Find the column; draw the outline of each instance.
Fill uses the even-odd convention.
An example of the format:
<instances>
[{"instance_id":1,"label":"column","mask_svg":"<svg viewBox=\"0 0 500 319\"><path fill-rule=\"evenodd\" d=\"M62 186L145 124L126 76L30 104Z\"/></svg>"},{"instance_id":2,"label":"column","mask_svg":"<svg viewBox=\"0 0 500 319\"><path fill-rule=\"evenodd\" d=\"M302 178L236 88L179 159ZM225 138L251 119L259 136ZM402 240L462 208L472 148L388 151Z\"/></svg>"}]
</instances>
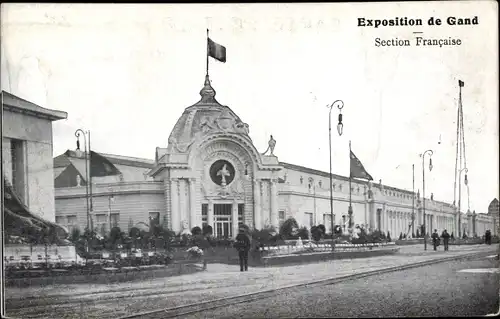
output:
<instances>
[{"instance_id":1,"label":"column","mask_svg":"<svg viewBox=\"0 0 500 319\"><path fill-rule=\"evenodd\" d=\"M212 228L216 227L214 225L214 207L213 202L210 198L208 202L207 220L207 224L211 226Z\"/></svg>"},{"instance_id":2,"label":"column","mask_svg":"<svg viewBox=\"0 0 500 319\"><path fill-rule=\"evenodd\" d=\"M165 207L165 215L164 219L166 223L167 226L171 228L171 221L172 211L171 206L172 200L171 193L172 195L171 188L171 181L166 178L164 180L164 187Z\"/></svg>"},{"instance_id":3,"label":"column","mask_svg":"<svg viewBox=\"0 0 500 319\"><path fill-rule=\"evenodd\" d=\"M271 225L277 228L279 227L278 210L278 197L277 193L276 180L274 180L274 179L270 181L271 192L270 207L271 210L270 214L271 220Z\"/></svg>"},{"instance_id":4,"label":"column","mask_svg":"<svg viewBox=\"0 0 500 319\"><path fill-rule=\"evenodd\" d=\"M190 228L194 228L192 227L197 226L201 227L202 225L200 221L196 220L196 202L195 179L191 178L190 180L189 178L189 197L190 203L189 216L189 220Z\"/></svg>"},{"instance_id":5,"label":"column","mask_svg":"<svg viewBox=\"0 0 500 319\"><path fill-rule=\"evenodd\" d=\"M176 232L176 233L180 232L181 228L180 227L180 214L178 205L179 203L178 196L179 186L178 179L177 179L172 178L170 182L171 182L171 208L172 206L171 213L171 221L172 219L171 227L172 231Z\"/></svg>"},{"instance_id":6,"label":"column","mask_svg":"<svg viewBox=\"0 0 500 319\"><path fill-rule=\"evenodd\" d=\"M189 223L189 218L188 214L189 214L186 210L187 203L186 198L186 179L179 179L179 214L181 221L181 225L184 225L184 223ZM191 229L190 227L189 230Z\"/></svg>"},{"instance_id":7,"label":"column","mask_svg":"<svg viewBox=\"0 0 500 319\"><path fill-rule=\"evenodd\" d=\"M255 229L260 229L262 228L261 203L261 184L259 180L255 179L254 182L254 225Z\"/></svg>"},{"instance_id":8,"label":"column","mask_svg":"<svg viewBox=\"0 0 500 319\"><path fill-rule=\"evenodd\" d=\"M238 204L235 199L232 204L232 230L233 238L236 238L236 236L238 233L239 228L238 225Z\"/></svg>"}]
</instances>

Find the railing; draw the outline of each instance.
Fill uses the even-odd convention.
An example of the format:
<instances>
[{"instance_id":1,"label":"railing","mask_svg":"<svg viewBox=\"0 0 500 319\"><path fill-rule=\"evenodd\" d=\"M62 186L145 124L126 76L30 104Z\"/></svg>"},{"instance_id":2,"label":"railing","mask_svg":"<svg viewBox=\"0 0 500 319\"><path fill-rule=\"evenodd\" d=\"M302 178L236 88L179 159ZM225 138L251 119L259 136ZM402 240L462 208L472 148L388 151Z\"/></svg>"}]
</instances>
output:
<instances>
[{"instance_id":1,"label":"railing","mask_svg":"<svg viewBox=\"0 0 500 319\"><path fill-rule=\"evenodd\" d=\"M301 245L289 245L266 246L258 248L261 251L265 251L281 253L294 253L299 251L310 250L314 252L323 252L332 251L331 243L321 243L317 244L311 242ZM355 244L334 244L334 251L338 252L341 251L360 251L373 250L374 248L391 247L395 246L395 242L388 242L386 243L377 243Z\"/></svg>"}]
</instances>

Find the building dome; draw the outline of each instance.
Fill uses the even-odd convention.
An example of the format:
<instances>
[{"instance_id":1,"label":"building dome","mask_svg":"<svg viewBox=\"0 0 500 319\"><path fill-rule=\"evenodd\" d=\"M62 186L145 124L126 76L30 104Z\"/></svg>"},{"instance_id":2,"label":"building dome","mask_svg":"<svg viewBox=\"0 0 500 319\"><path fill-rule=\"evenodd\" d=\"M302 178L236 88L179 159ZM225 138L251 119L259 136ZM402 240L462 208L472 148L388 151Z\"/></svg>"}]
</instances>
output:
<instances>
[{"instance_id":1,"label":"building dome","mask_svg":"<svg viewBox=\"0 0 500 319\"><path fill-rule=\"evenodd\" d=\"M200 90L201 99L196 103L185 110L175 125L169 137L167 150L170 152L187 152L190 146L196 141L207 135L218 133L231 133L240 135L250 140L248 124L242 122L240 118L228 107L220 104L215 98L216 92L211 86L208 74L205 79L204 87Z\"/></svg>"}]
</instances>

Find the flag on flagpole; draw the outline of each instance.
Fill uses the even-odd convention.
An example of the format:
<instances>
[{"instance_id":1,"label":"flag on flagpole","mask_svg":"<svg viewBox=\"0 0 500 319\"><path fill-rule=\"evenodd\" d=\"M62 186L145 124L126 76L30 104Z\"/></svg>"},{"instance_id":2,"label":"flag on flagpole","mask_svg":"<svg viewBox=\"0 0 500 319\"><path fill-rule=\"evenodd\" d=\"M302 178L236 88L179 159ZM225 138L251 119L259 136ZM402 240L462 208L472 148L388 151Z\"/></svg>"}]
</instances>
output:
<instances>
[{"instance_id":1,"label":"flag on flagpole","mask_svg":"<svg viewBox=\"0 0 500 319\"><path fill-rule=\"evenodd\" d=\"M223 46L213 41L209 38L208 39L208 55L213 58L221 62L225 63L226 61L226 48Z\"/></svg>"},{"instance_id":2,"label":"flag on flagpole","mask_svg":"<svg viewBox=\"0 0 500 319\"><path fill-rule=\"evenodd\" d=\"M458 80L459 84L459 87L464 87L464 82L460 80Z\"/></svg>"},{"instance_id":3,"label":"flag on flagpole","mask_svg":"<svg viewBox=\"0 0 500 319\"><path fill-rule=\"evenodd\" d=\"M353 178L358 178L370 180L373 180L372 176L367 172L362 164L352 151L350 151L350 177Z\"/></svg>"}]
</instances>

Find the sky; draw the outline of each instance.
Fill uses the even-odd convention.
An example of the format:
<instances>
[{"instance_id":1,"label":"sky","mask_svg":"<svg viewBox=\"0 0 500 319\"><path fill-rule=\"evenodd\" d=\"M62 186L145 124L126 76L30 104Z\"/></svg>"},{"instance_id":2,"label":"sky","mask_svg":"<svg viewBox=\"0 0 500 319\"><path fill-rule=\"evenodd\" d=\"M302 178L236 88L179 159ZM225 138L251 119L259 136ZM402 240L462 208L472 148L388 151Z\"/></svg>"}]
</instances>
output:
<instances>
[{"instance_id":1,"label":"sky","mask_svg":"<svg viewBox=\"0 0 500 319\"><path fill-rule=\"evenodd\" d=\"M492 198L499 197L498 147L498 7L496 2L442 2L305 4L172 4L1 4L2 89L45 107L68 112L68 119L53 123L54 157L76 147L74 132L79 128L91 131L92 151L153 159L156 147L167 147L169 133L185 108L199 100L206 70L206 28L210 29L211 39L227 48L227 63L210 60L210 77L219 102L230 107L250 128L250 136L259 151L264 152L271 134L277 142L275 153L281 161L325 171L329 171L328 105L339 99L343 101L343 133L340 137L335 130L338 110L332 110L332 172L346 177L349 172L349 140L353 151L376 181L381 180L386 185L412 190L412 165L415 165L415 191L422 190L422 160L418 155L428 149L433 150L433 169L426 171L426 195L434 194L434 199L452 203L454 196L456 118L458 103L458 79L466 83L462 90L467 164L470 196L467 202L467 189L462 186L462 208L485 212ZM425 47L419 46L375 47L375 39L408 39L414 43L417 35L426 38L462 39L461 46ZM423 26L378 27L357 27L359 17L368 19L421 18ZM444 20L448 17L478 17L479 25L429 26L426 21L433 16Z\"/></svg>"}]
</instances>

